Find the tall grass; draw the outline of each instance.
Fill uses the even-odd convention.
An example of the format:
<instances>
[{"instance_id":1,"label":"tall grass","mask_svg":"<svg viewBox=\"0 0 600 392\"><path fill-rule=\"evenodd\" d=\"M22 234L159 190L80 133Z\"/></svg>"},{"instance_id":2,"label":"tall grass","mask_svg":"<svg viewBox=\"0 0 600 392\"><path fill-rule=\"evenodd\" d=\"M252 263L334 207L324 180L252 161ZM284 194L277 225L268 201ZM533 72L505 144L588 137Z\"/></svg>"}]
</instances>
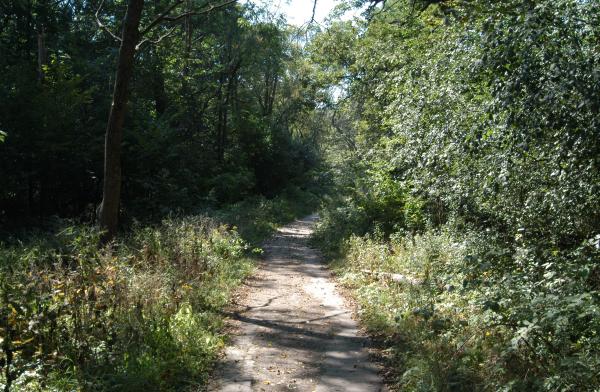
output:
<instances>
[{"instance_id":1,"label":"tall grass","mask_svg":"<svg viewBox=\"0 0 600 392\"><path fill-rule=\"evenodd\" d=\"M397 234L388 239L375 235L351 236L341 244L333 265L341 282L349 288L358 301L360 318L370 332L382 345L381 356L387 364L388 380L394 391L593 391L600 385L598 343L600 314L595 293L588 294L581 288L589 284L589 278L580 272L588 266L573 265L567 281L563 276L559 282L551 276L551 266L546 267L547 278L541 283L513 277L519 270L509 274L494 266L492 257L504 257L487 238L475 232L458 232L448 228L428 231L418 235ZM330 241L337 228L325 220L316 234L316 242ZM325 243L325 249L331 249L331 244ZM405 279L393 279L401 274Z\"/></svg>"},{"instance_id":2,"label":"tall grass","mask_svg":"<svg viewBox=\"0 0 600 392\"><path fill-rule=\"evenodd\" d=\"M54 230L37 232L0 242L0 386L6 391L97 391L196 390L204 385L211 368L226 338L223 331L223 310L237 284L252 271L256 247L281 224L314 210L319 200L312 193L291 188L273 200L257 197L206 214L168 218L157 224L134 224L116 242L106 247L98 248L100 233L91 226L58 221Z\"/></svg>"},{"instance_id":3,"label":"tall grass","mask_svg":"<svg viewBox=\"0 0 600 392\"><path fill-rule=\"evenodd\" d=\"M2 375L0 381L6 390L30 391L53 390L153 390L184 389L202 384L213 360L223 342L221 309L227 303L231 289L252 270L252 262L245 256L247 246L237 233L209 218L199 216L168 219L154 227L135 227L129 236L110 247L97 248L99 232L84 226L69 226L54 236L38 237L30 242L3 246L0 252L2 323Z\"/></svg>"}]
</instances>

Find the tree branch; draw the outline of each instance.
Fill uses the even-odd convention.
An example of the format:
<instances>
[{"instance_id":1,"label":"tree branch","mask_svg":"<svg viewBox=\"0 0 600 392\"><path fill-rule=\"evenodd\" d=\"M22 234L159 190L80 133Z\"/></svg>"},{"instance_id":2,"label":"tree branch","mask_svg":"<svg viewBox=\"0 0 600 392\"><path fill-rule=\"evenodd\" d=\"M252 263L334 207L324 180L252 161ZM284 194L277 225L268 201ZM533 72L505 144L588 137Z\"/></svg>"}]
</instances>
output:
<instances>
[{"instance_id":1,"label":"tree branch","mask_svg":"<svg viewBox=\"0 0 600 392\"><path fill-rule=\"evenodd\" d=\"M171 35L175 31L176 27L176 26L168 30L168 32L164 34L155 40L152 40L148 38L144 39L136 45L136 51L140 49L146 42L149 42L154 44L158 44L164 39Z\"/></svg>"},{"instance_id":2,"label":"tree branch","mask_svg":"<svg viewBox=\"0 0 600 392\"><path fill-rule=\"evenodd\" d=\"M155 18L140 34L140 37L142 37L152 30L152 29L162 21L166 19L167 15L175 8L179 5L183 3L183 0L178 0Z\"/></svg>"},{"instance_id":3,"label":"tree branch","mask_svg":"<svg viewBox=\"0 0 600 392\"><path fill-rule=\"evenodd\" d=\"M237 2L237 0L229 0L222 3L216 5L212 5L212 4L208 7L202 10L198 11L192 11L172 17L165 17L164 20L172 22L176 21L188 16L199 15L206 14L211 12L216 9L222 8L226 6Z\"/></svg>"},{"instance_id":4,"label":"tree branch","mask_svg":"<svg viewBox=\"0 0 600 392\"><path fill-rule=\"evenodd\" d=\"M205 14L209 13L216 9L222 8L234 3L238 0L228 0L216 5L211 4L204 9L199 11L191 11L175 16L170 16L168 15L174 8L183 3L183 0L179 0L168 8L162 13L153 20L142 32L140 36L143 36L148 33L162 21L175 22L188 16L198 15Z\"/></svg>"},{"instance_id":5,"label":"tree branch","mask_svg":"<svg viewBox=\"0 0 600 392\"><path fill-rule=\"evenodd\" d=\"M311 18L310 20L304 23L299 27L298 28L296 34L299 36L304 30L306 27L306 33L308 33L308 31L311 25L315 24L319 26L321 26L321 24L316 21L316 13L317 1L319 0L314 0Z\"/></svg>"},{"instance_id":6,"label":"tree branch","mask_svg":"<svg viewBox=\"0 0 600 392\"><path fill-rule=\"evenodd\" d=\"M308 23L309 25L315 22L315 17L316 13L317 1L319 0L314 0L312 12L312 15L310 21Z\"/></svg>"},{"instance_id":7,"label":"tree branch","mask_svg":"<svg viewBox=\"0 0 600 392\"><path fill-rule=\"evenodd\" d=\"M99 27L109 34L112 38L120 42L122 41L122 39L116 35L106 26L100 21L99 17L99 13L104 3L104 0L101 0L100 4L95 14L96 21Z\"/></svg>"}]
</instances>

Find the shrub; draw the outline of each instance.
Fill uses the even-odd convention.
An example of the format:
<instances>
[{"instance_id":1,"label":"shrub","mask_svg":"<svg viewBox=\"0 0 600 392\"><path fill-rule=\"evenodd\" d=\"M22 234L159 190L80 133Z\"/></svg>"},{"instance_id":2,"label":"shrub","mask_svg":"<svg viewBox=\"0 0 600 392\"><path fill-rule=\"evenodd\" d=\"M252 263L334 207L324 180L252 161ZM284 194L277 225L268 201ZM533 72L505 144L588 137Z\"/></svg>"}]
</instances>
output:
<instances>
[{"instance_id":1,"label":"shrub","mask_svg":"<svg viewBox=\"0 0 600 392\"><path fill-rule=\"evenodd\" d=\"M230 290L251 270L251 262L244 257L247 247L236 232L204 216L182 218L171 218L154 227L135 227L127 238L111 247L98 249L98 232L86 226L70 226L54 237L38 238L30 242L5 245L0 249L2 282L0 286L3 373L0 380L6 389L27 390L69 389L100 390L114 389L123 390L171 389L202 383L216 354L223 343L220 310L227 302Z\"/></svg>"},{"instance_id":2,"label":"shrub","mask_svg":"<svg viewBox=\"0 0 600 392\"><path fill-rule=\"evenodd\" d=\"M596 370L600 361L599 348L600 312L597 292L589 290L590 274L598 257L598 248L586 243L573 255L559 255L565 258L559 263L533 263L525 248L506 250L486 235L474 232L463 233L447 228L412 236L404 234L395 235L388 241L374 239L372 235L350 237L344 244L342 257L336 264L342 282L353 289L360 305L360 317L372 334L381 338L386 348L383 352L391 369L391 382L400 390L414 391L429 390L449 391L498 390L593 390L600 384ZM400 274L407 279L394 281L389 274ZM512 270L506 267L506 263L514 263Z\"/></svg>"}]
</instances>

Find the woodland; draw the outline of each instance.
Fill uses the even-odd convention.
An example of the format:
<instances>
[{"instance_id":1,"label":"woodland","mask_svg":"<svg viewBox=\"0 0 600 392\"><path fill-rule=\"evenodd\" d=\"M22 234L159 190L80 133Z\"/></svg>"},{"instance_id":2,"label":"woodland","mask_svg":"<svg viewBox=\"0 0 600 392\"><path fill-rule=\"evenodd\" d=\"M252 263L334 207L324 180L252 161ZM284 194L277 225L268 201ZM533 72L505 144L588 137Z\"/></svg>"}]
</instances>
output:
<instances>
[{"instance_id":1,"label":"woodland","mask_svg":"<svg viewBox=\"0 0 600 392\"><path fill-rule=\"evenodd\" d=\"M357 302L359 319L374 341L389 389L401 391L599 391L600 383L600 2L593 0L341 0L324 23L313 19L295 27L255 2L203 0L0 0L0 387L5 391L202 391L227 340L223 311L237 286L254 271L264 241L280 225L316 211L321 217L311 243L324 254L339 281ZM358 15L350 20L342 16L349 10Z\"/></svg>"}]
</instances>

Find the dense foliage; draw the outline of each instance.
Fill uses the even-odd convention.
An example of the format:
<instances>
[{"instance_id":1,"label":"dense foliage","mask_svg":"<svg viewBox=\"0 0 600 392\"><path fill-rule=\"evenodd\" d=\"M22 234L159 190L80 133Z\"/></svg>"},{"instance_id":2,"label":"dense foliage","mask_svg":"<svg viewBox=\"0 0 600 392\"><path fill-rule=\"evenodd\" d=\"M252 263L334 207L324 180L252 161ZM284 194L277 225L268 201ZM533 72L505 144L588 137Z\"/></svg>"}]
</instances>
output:
<instances>
[{"instance_id":1,"label":"dense foliage","mask_svg":"<svg viewBox=\"0 0 600 392\"><path fill-rule=\"evenodd\" d=\"M147 38L154 39L173 28L173 33L158 44L146 42L137 52L128 113L125 123L123 157L123 193L121 208L126 223L133 218L158 218L173 210L235 202L250 195L261 194L271 197L292 183L302 184L304 174L317 163L312 127L305 126L314 106L315 91L301 57L302 49L283 21L267 20L263 11L251 5L231 4L209 13L185 17L161 27ZM92 218L101 197L104 137L113 88L119 43L97 25L95 13L104 25L115 33L119 31L127 3L121 0L98 2L76 1L19 0L0 2L0 128L3 141L0 145L0 226L36 224L53 215ZM142 28L174 2L155 1L146 3L142 21ZM205 1L186 2L195 9L202 9Z\"/></svg>"},{"instance_id":2,"label":"dense foliage","mask_svg":"<svg viewBox=\"0 0 600 392\"><path fill-rule=\"evenodd\" d=\"M600 5L593 1L541 1L507 0L496 2L420 1L372 2L365 22L337 22L312 41L312 59L321 65L321 77L343 93L331 100L331 130L327 146L338 191L323 214L319 240L324 248L342 255L341 268L350 284L356 286L369 327L387 336L393 368L392 382L402 390L596 390L600 385L600 307L600 215L600 93ZM417 286L378 280L378 269L421 279Z\"/></svg>"},{"instance_id":3,"label":"dense foliage","mask_svg":"<svg viewBox=\"0 0 600 392\"><path fill-rule=\"evenodd\" d=\"M3 374L0 380L8 390L142 390L201 385L214 357L224 341L219 331L221 323L220 308L226 304L233 282L244 277L251 268L251 263L244 259L244 243L236 233L203 217L165 220L160 226L136 228L128 239L113 249L97 249L98 233L85 227L67 227L57 234L25 245L13 245L2 248L0 270L3 275L0 305L9 312L2 314Z\"/></svg>"},{"instance_id":4,"label":"dense foliage","mask_svg":"<svg viewBox=\"0 0 600 392\"><path fill-rule=\"evenodd\" d=\"M326 25L291 28L250 3L228 4L211 13L188 15L157 25L137 52L123 142L122 232L114 244L98 247L100 232L91 226L101 194L104 135L111 101L118 45L96 19L112 32L121 30L126 0L84 1L17 0L0 2L0 228L0 370L4 390L100 390L183 389L200 387L223 340L220 330L222 311L232 287L249 272L248 251L279 224L315 207L319 200L307 188L334 183L326 198L315 242L333 258L341 279L357 297L363 322L381 342L391 388L410 391L590 391L600 389L600 3L589 0L347 0L336 11L362 6L363 17L348 22L331 18ZM142 27L174 3L178 11L204 6L206 1L145 2Z\"/></svg>"},{"instance_id":5,"label":"dense foliage","mask_svg":"<svg viewBox=\"0 0 600 392\"><path fill-rule=\"evenodd\" d=\"M63 391L86 390L94 391L197 390L203 387L226 338L223 328L224 310L234 289L253 269L252 255L262 252L255 245L272 233L277 224L314 211L316 200L313 194L297 190L272 199L253 198L210 213L214 215L173 216L153 225L134 224L130 231L111 247L98 248L99 230L87 226L56 220L52 229L45 232L29 232L28 236L0 244L0 358L0 385L7 391Z\"/></svg>"},{"instance_id":6,"label":"dense foliage","mask_svg":"<svg viewBox=\"0 0 600 392\"><path fill-rule=\"evenodd\" d=\"M102 188L104 140L120 45L108 31L118 36L129 1L78 1L19 0L0 2L0 241L0 385L4 391L89 390L195 390L203 388L209 371L224 342L222 322L231 291L250 272L252 250L279 224L315 210L317 197L306 189L313 185L318 162L317 143L319 109L315 111L317 89L312 82L301 39L281 20L271 20L263 10L248 3L223 2L212 12L185 15L188 10L204 10L217 2L161 0L143 3L142 28L152 26L154 18L167 10L183 15L156 25L142 40L136 53L123 139L123 189L120 206L122 219L121 232L113 244L98 246L103 235L94 223Z\"/></svg>"}]
</instances>

